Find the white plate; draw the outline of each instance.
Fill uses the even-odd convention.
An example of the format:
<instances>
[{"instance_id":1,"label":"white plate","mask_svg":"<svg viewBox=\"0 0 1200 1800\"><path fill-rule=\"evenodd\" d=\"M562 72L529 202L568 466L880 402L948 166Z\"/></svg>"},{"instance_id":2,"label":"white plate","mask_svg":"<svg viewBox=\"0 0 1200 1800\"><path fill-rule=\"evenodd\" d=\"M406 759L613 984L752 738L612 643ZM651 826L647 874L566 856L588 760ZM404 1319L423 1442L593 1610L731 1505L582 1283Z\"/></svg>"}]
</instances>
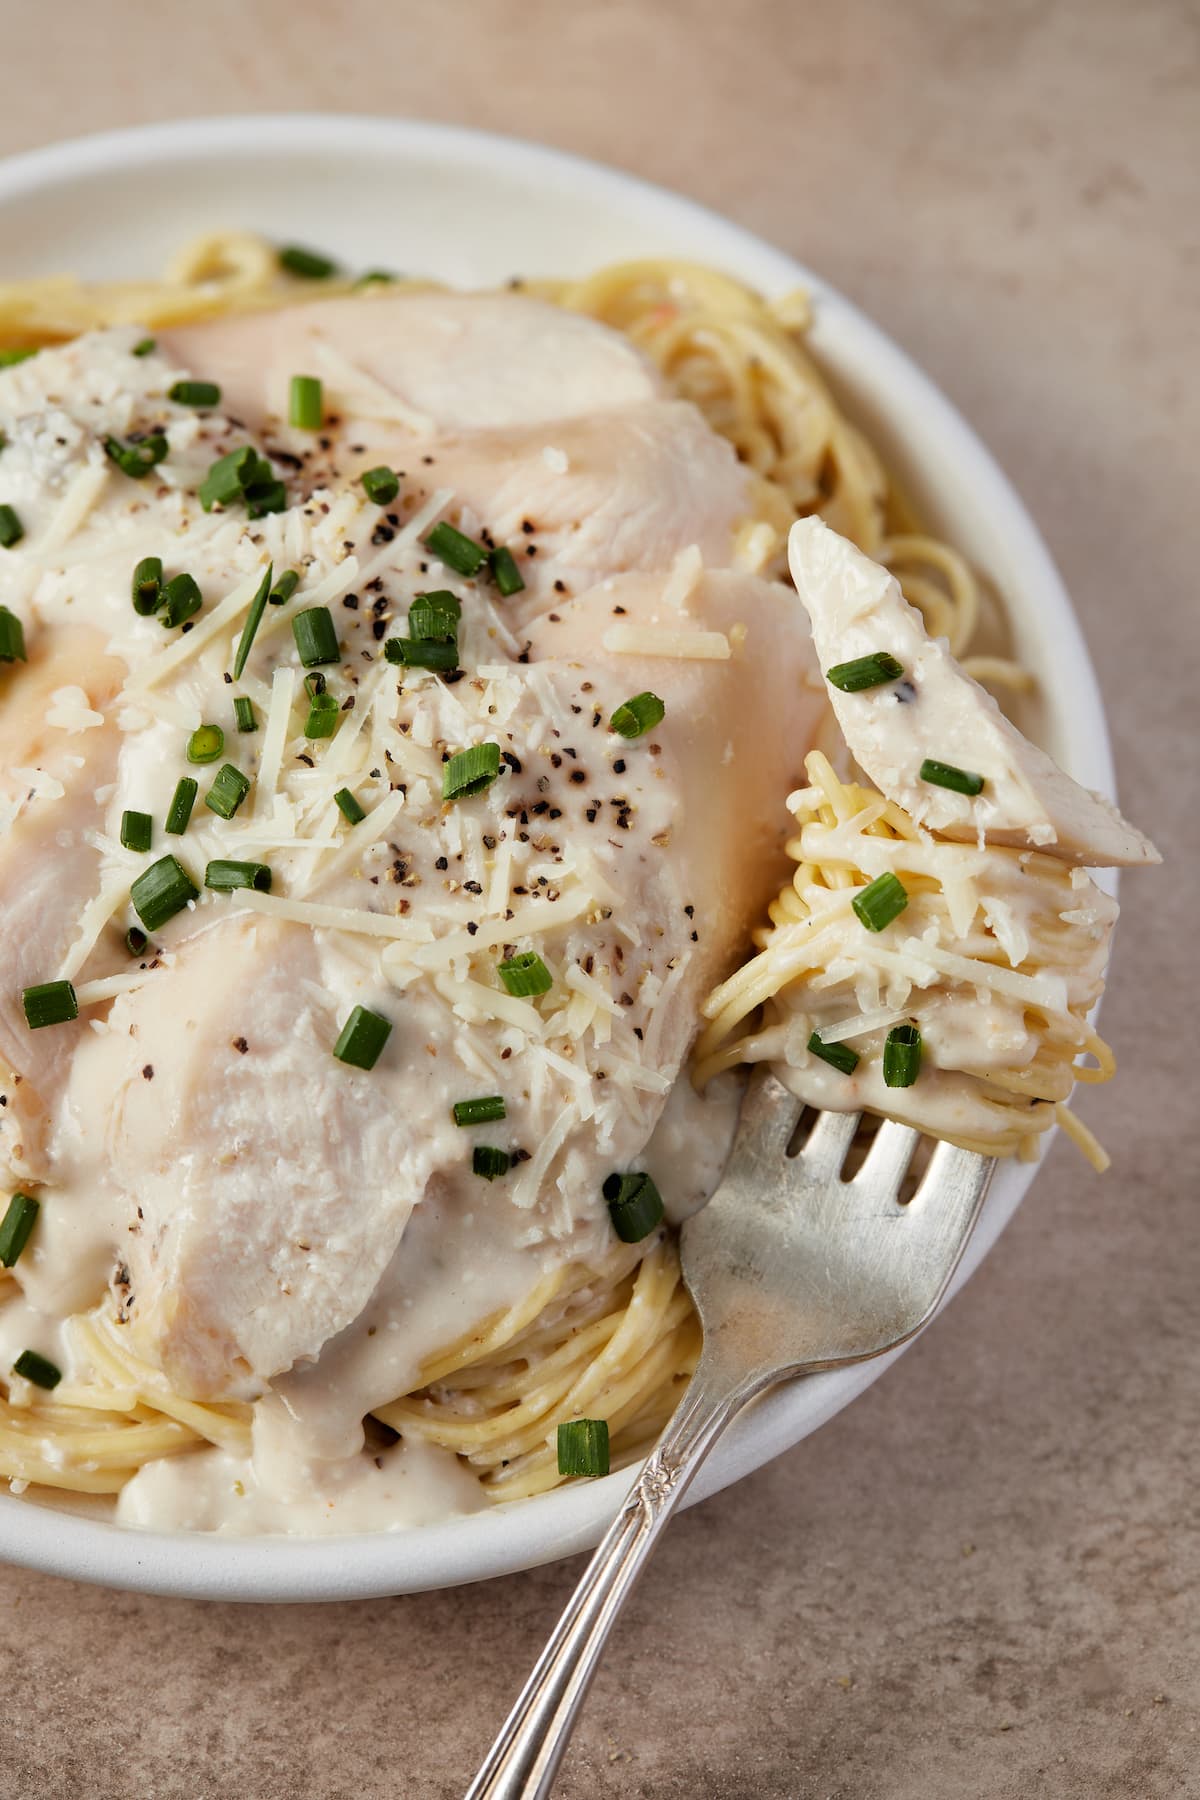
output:
<instances>
[{"instance_id":1,"label":"white plate","mask_svg":"<svg viewBox=\"0 0 1200 1800\"><path fill-rule=\"evenodd\" d=\"M773 294L804 283L817 298L813 345L867 427L877 435L936 524L995 579L1009 604L1020 657L1045 679L1041 740L1078 780L1109 793L1114 790L1109 745L1094 674L1068 599L1038 531L998 466L947 400L885 335L817 276L737 227L670 193L548 149L459 129L384 120L301 115L186 122L82 139L0 165L0 227L8 277L73 270L93 278L151 274L184 239L211 228L240 227L327 249L351 266L389 266L475 287L519 274L583 273L611 260L669 253L720 267ZM85 1581L180 1596L291 1601L376 1596L464 1582L530 1567L595 1544L631 1479L627 1472L482 1515L394 1533L342 1538L246 1540L133 1532L0 1496L0 1557ZM761 1402L714 1452L689 1497L711 1495L801 1440L879 1378L893 1358L795 1383ZM952 1291L978 1266L1019 1204L1034 1170L1011 1163L1001 1168Z\"/></svg>"}]
</instances>

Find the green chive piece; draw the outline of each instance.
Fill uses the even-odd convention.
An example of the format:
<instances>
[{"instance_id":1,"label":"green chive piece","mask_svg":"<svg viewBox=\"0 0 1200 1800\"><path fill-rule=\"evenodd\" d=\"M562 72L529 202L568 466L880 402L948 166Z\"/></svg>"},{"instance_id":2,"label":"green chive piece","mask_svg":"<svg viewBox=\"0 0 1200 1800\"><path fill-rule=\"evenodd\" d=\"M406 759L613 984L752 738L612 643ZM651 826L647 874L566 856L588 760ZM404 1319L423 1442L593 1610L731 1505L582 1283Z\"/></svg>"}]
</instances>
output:
<instances>
[{"instance_id":1,"label":"green chive piece","mask_svg":"<svg viewBox=\"0 0 1200 1800\"><path fill-rule=\"evenodd\" d=\"M919 770L920 779L928 783L969 796L979 795L985 785L983 776L934 759L924 759Z\"/></svg>"},{"instance_id":2,"label":"green chive piece","mask_svg":"<svg viewBox=\"0 0 1200 1800\"><path fill-rule=\"evenodd\" d=\"M56 1365L36 1351L27 1349L21 1352L12 1366L14 1373L44 1390L52 1390L62 1381L62 1373Z\"/></svg>"},{"instance_id":3,"label":"green chive piece","mask_svg":"<svg viewBox=\"0 0 1200 1800\"><path fill-rule=\"evenodd\" d=\"M885 1084L891 1088L904 1088L912 1086L916 1081L920 1070L922 1053L922 1040L919 1028L910 1022L891 1028L885 1041L883 1057L883 1076Z\"/></svg>"},{"instance_id":4,"label":"green chive piece","mask_svg":"<svg viewBox=\"0 0 1200 1800\"><path fill-rule=\"evenodd\" d=\"M35 356L38 352L36 348L13 348L0 350L0 367L8 367L15 366Z\"/></svg>"},{"instance_id":5,"label":"green chive piece","mask_svg":"<svg viewBox=\"0 0 1200 1800\"><path fill-rule=\"evenodd\" d=\"M166 855L140 875L131 887L131 902L145 930L152 934L199 897L199 891L187 872L173 855Z\"/></svg>"},{"instance_id":6,"label":"green chive piece","mask_svg":"<svg viewBox=\"0 0 1200 1800\"><path fill-rule=\"evenodd\" d=\"M198 783L194 778L184 777L178 783L165 822L165 831L171 835L181 835L186 832L198 792Z\"/></svg>"},{"instance_id":7,"label":"green chive piece","mask_svg":"<svg viewBox=\"0 0 1200 1800\"><path fill-rule=\"evenodd\" d=\"M327 690L327 680L324 674L319 671L314 671L304 677L303 686L306 696L311 700L324 695Z\"/></svg>"},{"instance_id":8,"label":"green chive piece","mask_svg":"<svg viewBox=\"0 0 1200 1800\"><path fill-rule=\"evenodd\" d=\"M192 733L187 746L186 756L189 762L196 765L206 765L217 761L223 753L226 735L220 726L212 724L203 724Z\"/></svg>"},{"instance_id":9,"label":"green chive piece","mask_svg":"<svg viewBox=\"0 0 1200 1800\"><path fill-rule=\"evenodd\" d=\"M152 433L135 443L125 444L113 436L104 438L104 449L109 458L131 479L142 479L168 454L168 440L162 433Z\"/></svg>"},{"instance_id":10,"label":"green chive piece","mask_svg":"<svg viewBox=\"0 0 1200 1800\"><path fill-rule=\"evenodd\" d=\"M120 842L126 848L136 852L148 852L151 846L153 830L153 821L151 815L138 811L126 810L123 814L120 832Z\"/></svg>"},{"instance_id":11,"label":"green chive piece","mask_svg":"<svg viewBox=\"0 0 1200 1800\"><path fill-rule=\"evenodd\" d=\"M296 375L291 378L289 394L289 423L295 428L316 431L322 427L324 413L322 384L320 379L305 375Z\"/></svg>"},{"instance_id":12,"label":"green chive piece","mask_svg":"<svg viewBox=\"0 0 1200 1800\"><path fill-rule=\"evenodd\" d=\"M156 612L164 600L163 583L163 567L161 559L154 555L142 559L136 566L132 576L131 595L134 610L141 616L149 616Z\"/></svg>"},{"instance_id":13,"label":"green chive piece","mask_svg":"<svg viewBox=\"0 0 1200 1800\"><path fill-rule=\"evenodd\" d=\"M617 707L609 721L610 729L627 739L635 739L660 724L665 716L665 703L652 692L647 691L632 697Z\"/></svg>"},{"instance_id":14,"label":"green chive piece","mask_svg":"<svg viewBox=\"0 0 1200 1800\"><path fill-rule=\"evenodd\" d=\"M144 357L154 352L156 348L156 339L152 337L145 337L132 347L131 354L136 357Z\"/></svg>"},{"instance_id":15,"label":"green chive piece","mask_svg":"<svg viewBox=\"0 0 1200 1800\"><path fill-rule=\"evenodd\" d=\"M270 892L272 885L272 870L265 864L251 861L213 860L207 864L205 875L205 887L214 891L230 891L249 888L261 892Z\"/></svg>"},{"instance_id":16,"label":"green chive piece","mask_svg":"<svg viewBox=\"0 0 1200 1800\"><path fill-rule=\"evenodd\" d=\"M392 1031L392 1022L359 1004L352 1011L334 1047L333 1054L339 1061L366 1070L373 1069Z\"/></svg>"},{"instance_id":17,"label":"green chive piece","mask_svg":"<svg viewBox=\"0 0 1200 1800\"><path fill-rule=\"evenodd\" d=\"M355 289L360 289L375 284L394 284L399 278L396 274L390 271L379 269L371 269L358 276L353 284Z\"/></svg>"},{"instance_id":18,"label":"green chive piece","mask_svg":"<svg viewBox=\"0 0 1200 1800\"><path fill-rule=\"evenodd\" d=\"M246 798L252 785L251 780L234 766L226 762L218 772L205 799L205 805L222 819L229 820L233 818Z\"/></svg>"},{"instance_id":19,"label":"green chive piece","mask_svg":"<svg viewBox=\"0 0 1200 1800\"><path fill-rule=\"evenodd\" d=\"M0 605L0 663L9 663L15 661L26 661L27 657L22 623L7 607Z\"/></svg>"},{"instance_id":20,"label":"green chive piece","mask_svg":"<svg viewBox=\"0 0 1200 1800\"><path fill-rule=\"evenodd\" d=\"M384 652L387 661L394 664L437 671L447 671L457 667L459 653L456 641L445 643L417 640L412 638L390 638L385 641Z\"/></svg>"},{"instance_id":21,"label":"green chive piece","mask_svg":"<svg viewBox=\"0 0 1200 1800\"><path fill-rule=\"evenodd\" d=\"M273 581L273 564L268 563L267 569L251 602L235 655L233 673L235 680L241 678L247 659L265 612Z\"/></svg>"},{"instance_id":22,"label":"green chive piece","mask_svg":"<svg viewBox=\"0 0 1200 1800\"><path fill-rule=\"evenodd\" d=\"M660 1224L664 1215L664 1206L659 1190L651 1177L643 1171L622 1174L614 1173L605 1180L602 1190L616 1234L624 1242L633 1243L642 1241Z\"/></svg>"},{"instance_id":23,"label":"green chive piece","mask_svg":"<svg viewBox=\"0 0 1200 1800\"><path fill-rule=\"evenodd\" d=\"M254 733L258 727L256 714L253 700L248 696L236 696L234 702L234 707L236 726L239 733Z\"/></svg>"},{"instance_id":24,"label":"green chive piece","mask_svg":"<svg viewBox=\"0 0 1200 1800\"><path fill-rule=\"evenodd\" d=\"M214 505L228 506L241 500L247 481L261 460L251 446L242 446L227 453L212 464L197 491L204 511L210 511Z\"/></svg>"},{"instance_id":25,"label":"green chive piece","mask_svg":"<svg viewBox=\"0 0 1200 1800\"><path fill-rule=\"evenodd\" d=\"M40 1210L40 1203L33 1197L17 1191L12 1196L0 1226L0 1264L9 1269L15 1266L28 1242Z\"/></svg>"},{"instance_id":26,"label":"green chive piece","mask_svg":"<svg viewBox=\"0 0 1200 1800\"><path fill-rule=\"evenodd\" d=\"M125 945L129 954L135 958L143 957L150 941L146 933L136 926L130 926L125 935Z\"/></svg>"},{"instance_id":27,"label":"green chive piece","mask_svg":"<svg viewBox=\"0 0 1200 1800\"><path fill-rule=\"evenodd\" d=\"M78 1005L74 987L70 981L60 980L25 988L22 995L22 1004L29 1029L34 1030L75 1020L78 1016Z\"/></svg>"},{"instance_id":28,"label":"green chive piece","mask_svg":"<svg viewBox=\"0 0 1200 1800\"><path fill-rule=\"evenodd\" d=\"M181 573L170 580L163 589L160 621L166 630L181 625L198 612L203 604L201 590L192 576L187 573Z\"/></svg>"},{"instance_id":29,"label":"green chive piece","mask_svg":"<svg viewBox=\"0 0 1200 1800\"><path fill-rule=\"evenodd\" d=\"M503 1096L487 1096L454 1103L452 1111L455 1124L460 1127L464 1127L503 1120L506 1116L506 1105Z\"/></svg>"},{"instance_id":30,"label":"green chive piece","mask_svg":"<svg viewBox=\"0 0 1200 1800\"><path fill-rule=\"evenodd\" d=\"M323 605L306 609L296 614L292 620L292 628L301 663L306 668L339 663L341 658L336 629L329 609Z\"/></svg>"},{"instance_id":31,"label":"green chive piece","mask_svg":"<svg viewBox=\"0 0 1200 1800\"><path fill-rule=\"evenodd\" d=\"M566 1476L599 1477L610 1473L610 1443L608 1422L601 1419L577 1419L559 1423L557 1430L557 1458L559 1475Z\"/></svg>"},{"instance_id":32,"label":"green chive piece","mask_svg":"<svg viewBox=\"0 0 1200 1800\"><path fill-rule=\"evenodd\" d=\"M461 619L461 602L446 589L416 595L410 608L408 618L410 637L418 640L443 642L455 640Z\"/></svg>"},{"instance_id":33,"label":"green chive piece","mask_svg":"<svg viewBox=\"0 0 1200 1800\"><path fill-rule=\"evenodd\" d=\"M490 1182L507 1174L511 1166L511 1158L506 1150L493 1146L479 1145L474 1148L472 1158L472 1172Z\"/></svg>"},{"instance_id":34,"label":"green chive piece","mask_svg":"<svg viewBox=\"0 0 1200 1800\"><path fill-rule=\"evenodd\" d=\"M824 673L827 682L845 692L854 693L897 680L904 675L904 666L888 653L877 652L832 667Z\"/></svg>"},{"instance_id":35,"label":"green chive piece","mask_svg":"<svg viewBox=\"0 0 1200 1800\"><path fill-rule=\"evenodd\" d=\"M221 397L221 390L218 384L207 381L186 379L175 382L169 391L168 397L175 403L198 408L210 408L218 405Z\"/></svg>"},{"instance_id":36,"label":"green chive piece","mask_svg":"<svg viewBox=\"0 0 1200 1800\"><path fill-rule=\"evenodd\" d=\"M384 506L388 505L398 497L400 485L399 478L391 468L381 465L364 472L360 479L364 490L370 500L379 505Z\"/></svg>"},{"instance_id":37,"label":"green chive piece","mask_svg":"<svg viewBox=\"0 0 1200 1800\"><path fill-rule=\"evenodd\" d=\"M256 519L286 510L288 504L286 487L282 480L274 478L248 487L245 494L248 518Z\"/></svg>"},{"instance_id":38,"label":"green chive piece","mask_svg":"<svg viewBox=\"0 0 1200 1800\"><path fill-rule=\"evenodd\" d=\"M341 788L334 796L336 804L344 817L351 826L358 825L366 816L366 812L348 788Z\"/></svg>"},{"instance_id":39,"label":"green chive piece","mask_svg":"<svg viewBox=\"0 0 1200 1800\"><path fill-rule=\"evenodd\" d=\"M512 553L506 546L498 546L489 553L488 560L492 580L502 596L508 597L525 589L525 584Z\"/></svg>"},{"instance_id":40,"label":"green chive piece","mask_svg":"<svg viewBox=\"0 0 1200 1800\"><path fill-rule=\"evenodd\" d=\"M17 514L10 504L0 504L0 546L11 548L24 537L24 529Z\"/></svg>"},{"instance_id":41,"label":"green chive piece","mask_svg":"<svg viewBox=\"0 0 1200 1800\"><path fill-rule=\"evenodd\" d=\"M442 522L436 525L425 542L426 548L447 566L467 577L474 576L488 559L488 553L485 548L446 522Z\"/></svg>"},{"instance_id":42,"label":"green chive piece","mask_svg":"<svg viewBox=\"0 0 1200 1800\"><path fill-rule=\"evenodd\" d=\"M909 896L901 881L889 871L878 877L852 899L852 908L862 924L872 932L881 932L907 907Z\"/></svg>"},{"instance_id":43,"label":"green chive piece","mask_svg":"<svg viewBox=\"0 0 1200 1800\"><path fill-rule=\"evenodd\" d=\"M521 952L501 962L497 968L502 982L509 994L515 997L535 997L550 991L553 985L553 978L544 962L536 952Z\"/></svg>"},{"instance_id":44,"label":"green chive piece","mask_svg":"<svg viewBox=\"0 0 1200 1800\"><path fill-rule=\"evenodd\" d=\"M279 248L278 259L280 267L286 271L301 278L319 280L328 279L337 273L337 263L324 255L301 246L289 245Z\"/></svg>"},{"instance_id":45,"label":"green chive piece","mask_svg":"<svg viewBox=\"0 0 1200 1800\"><path fill-rule=\"evenodd\" d=\"M486 742L454 755L443 766L443 800L458 800L485 790L500 772L500 752L498 743Z\"/></svg>"},{"instance_id":46,"label":"green chive piece","mask_svg":"<svg viewBox=\"0 0 1200 1800\"><path fill-rule=\"evenodd\" d=\"M825 1043L815 1030L810 1036L807 1047L810 1052L841 1072L848 1075L854 1071L860 1059L859 1054L842 1043Z\"/></svg>"},{"instance_id":47,"label":"green chive piece","mask_svg":"<svg viewBox=\"0 0 1200 1800\"><path fill-rule=\"evenodd\" d=\"M333 695L323 692L311 698L310 708L304 728L304 737L313 741L329 739L335 735L341 719L341 711L338 701Z\"/></svg>"},{"instance_id":48,"label":"green chive piece","mask_svg":"<svg viewBox=\"0 0 1200 1800\"><path fill-rule=\"evenodd\" d=\"M297 571L291 570L284 572L271 590L269 597L269 604L279 606L285 604L295 592L299 584L301 577Z\"/></svg>"}]
</instances>

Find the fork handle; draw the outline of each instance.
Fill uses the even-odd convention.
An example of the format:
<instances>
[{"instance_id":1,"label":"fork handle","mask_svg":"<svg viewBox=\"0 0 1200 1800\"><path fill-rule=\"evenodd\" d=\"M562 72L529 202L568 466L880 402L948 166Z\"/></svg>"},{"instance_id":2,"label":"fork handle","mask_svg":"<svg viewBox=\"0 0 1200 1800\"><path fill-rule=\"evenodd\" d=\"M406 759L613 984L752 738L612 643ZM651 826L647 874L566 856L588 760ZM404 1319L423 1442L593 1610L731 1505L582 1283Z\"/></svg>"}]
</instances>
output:
<instances>
[{"instance_id":1,"label":"fork handle","mask_svg":"<svg viewBox=\"0 0 1200 1800\"><path fill-rule=\"evenodd\" d=\"M703 1357L687 1391L633 1485L613 1525L603 1539L466 1796L466 1800L545 1800L618 1612L637 1581L660 1534L713 1443L741 1408L777 1375L747 1375L732 1383Z\"/></svg>"}]
</instances>

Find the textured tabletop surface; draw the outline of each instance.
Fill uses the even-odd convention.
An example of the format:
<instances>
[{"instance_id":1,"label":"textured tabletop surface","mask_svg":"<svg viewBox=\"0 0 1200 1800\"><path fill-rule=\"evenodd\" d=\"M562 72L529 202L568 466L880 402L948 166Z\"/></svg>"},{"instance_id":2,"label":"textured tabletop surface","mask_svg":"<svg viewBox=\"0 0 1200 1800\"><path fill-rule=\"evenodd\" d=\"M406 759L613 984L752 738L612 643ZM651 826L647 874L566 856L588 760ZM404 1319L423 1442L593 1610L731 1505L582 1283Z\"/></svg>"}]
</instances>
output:
<instances>
[{"instance_id":1,"label":"textured tabletop surface","mask_svg":"<svg viewBox=\"0 0 1200 1800\"><path fill-rule=\"evenodd\" d=\"M998 455L1041 524L1078 605L1111 711L1123 803L1169 856L1167 870L1129 876L1105 1027L1122 1065L1117 1084L1081 1105L1115 1154L1103 1180L1060 1142L1014 1224L948 1314L885 1379L810 1441L675 1523L614 1640L557 1791L570 1797L651 1796L665 1800L1141 1800L1200 1794L1199 1167L1195 1063L1198 712L1197 287L1200 283L1200 21L1188 0L840 0L455 0L405 5L61 0L53 10L5 6L0 153L99 128L199 113L311 109L407 114L508 130L620 165L702 199L805 259L873 314L957 401ZM242 1608L138 1598L0 1570L0 1796L218 1800L449 1800L460 1794L579 1571L575 1562L469 1589L346 1607Z\"/></svg>"}]
</instances>

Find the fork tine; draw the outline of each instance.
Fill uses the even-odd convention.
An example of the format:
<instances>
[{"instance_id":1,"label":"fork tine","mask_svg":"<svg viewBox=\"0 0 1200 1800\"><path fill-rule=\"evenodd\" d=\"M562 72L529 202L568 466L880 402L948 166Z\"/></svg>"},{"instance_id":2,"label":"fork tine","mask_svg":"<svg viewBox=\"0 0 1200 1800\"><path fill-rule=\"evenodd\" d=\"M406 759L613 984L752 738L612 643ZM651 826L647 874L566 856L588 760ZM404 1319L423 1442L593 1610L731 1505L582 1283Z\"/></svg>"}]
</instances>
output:
<instances>
[{"instance_id":1,"label":"fork tine","mask_svg":"<svg viewBox=\"0 0 1200 1800\"><path fill-rule=\"evenodd\" d=\"M834 1180L838 1175L859 1125L860 1114L823 1111L819 1115L812 1131L800 1154L810 1179Z\"/></svg>"},{"instance_id":2,"label":"fork tine","mask_svg":"<svg viewBox=\"0 0 1200 1800\"><path fill-rule=\"evenodd\" d=\"M927 1194L936 1193L937 1208L948 1213L956 1207L973 1214L986 1191L994 1166L994 1159L986 1159L977 1154L946 1142L939 1142L934 1149L927 1168L910 1202L910 1210L918 1206Z\"/></svg>"},{"instance_id":3,"label":"fork tine","mask_svg":"<svg viewBox=\"0 0 1200 1800\"><path fill-rule=\"evenodd\" d=\"M887 1119L880 1126L861 1167L854 1179L856 1184L869 1188L879 1197L897 1194L921 1135L918 1129Z\"/></svg>"},{"instance_id":4,"label":"fork tine","mask_svg":"<svg viewBox=\"0 0 1200 1800\"><path fill-rule=\"evenodd\" d=\"M770 1071L768 1065L760 1065L749 1078L743 1098L734 1153L735 1158L743 1146L752 1146L755 1159L783 1159L803 1109L803 1104Z\"/></svg>"}]
</instances>

